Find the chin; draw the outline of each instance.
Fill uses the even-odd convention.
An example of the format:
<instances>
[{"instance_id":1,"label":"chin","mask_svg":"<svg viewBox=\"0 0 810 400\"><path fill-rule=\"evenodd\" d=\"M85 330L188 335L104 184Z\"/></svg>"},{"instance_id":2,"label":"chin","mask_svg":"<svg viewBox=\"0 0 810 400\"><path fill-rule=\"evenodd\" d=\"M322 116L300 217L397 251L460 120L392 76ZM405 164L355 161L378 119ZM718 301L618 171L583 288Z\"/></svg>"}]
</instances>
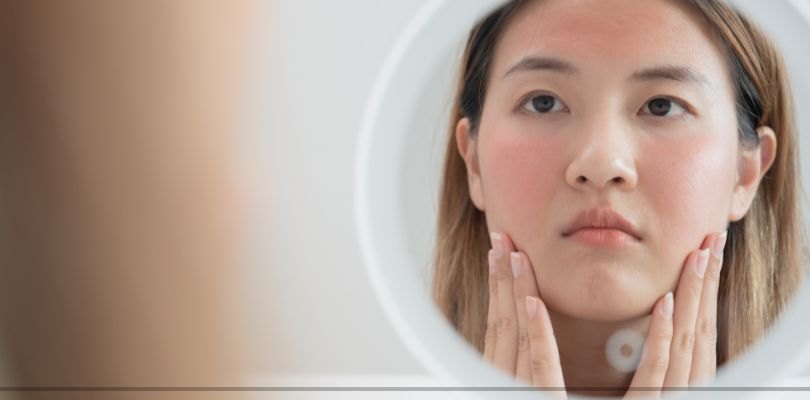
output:
<instances>
[{"instance_id":1,"label":"chin","mask_svg":"<svg viewBox=\"0 0 810 400\"><path fill-rule=\"evenodd\" d=\"M551 310L574 318L608 322L616 322L639 318L650 314L654 305L658 298L648 293L639 292L640 288L645 286L637 285L631 287L609 284L604 282L598 287L588 288L578 285L567 288L562 287L547 293L544 299Z\"/></svg>"}]
</instances>

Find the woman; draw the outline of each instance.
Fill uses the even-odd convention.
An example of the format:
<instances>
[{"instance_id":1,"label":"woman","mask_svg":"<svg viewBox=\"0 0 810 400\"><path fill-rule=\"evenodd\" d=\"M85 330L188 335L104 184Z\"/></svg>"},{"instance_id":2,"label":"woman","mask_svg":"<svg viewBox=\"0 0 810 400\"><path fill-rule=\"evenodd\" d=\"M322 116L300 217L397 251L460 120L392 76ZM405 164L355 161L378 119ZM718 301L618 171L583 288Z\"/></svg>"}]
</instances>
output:
<instances>
[{"instance_id":1,"label":"woman","mask_svg":"<svg viewBox=\"0 0 810 400\"><path fill-rule=\"evenodd\" d=\"M433 296L447 318L490 362L528 384L604 394L650 395L627 388L683 387L711 380L717 367L743 352L771 326L801 279L803 254L798 203L799 183L796 156L796 132L787 72L776 49L755 26L719 0L514 1L498 8L472 29L463 59L457 101L448 142L440 203ZM643 351L633 347L635 336L644 342Z\"/></svg>"}]
</instances>

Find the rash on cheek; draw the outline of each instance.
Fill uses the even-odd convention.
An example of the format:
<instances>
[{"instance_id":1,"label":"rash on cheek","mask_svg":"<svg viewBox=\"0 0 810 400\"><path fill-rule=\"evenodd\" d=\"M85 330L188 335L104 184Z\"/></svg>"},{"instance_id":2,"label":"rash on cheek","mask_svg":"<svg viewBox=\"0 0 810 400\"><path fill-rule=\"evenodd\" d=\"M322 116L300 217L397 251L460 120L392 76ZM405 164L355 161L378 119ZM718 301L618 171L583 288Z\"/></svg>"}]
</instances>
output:
<instances>
[{"instance_id":1,"label":"rash on cheek","mask_svg":"<svg viewBox=\"0 0 810 400\"><path fill-rule=\"evenodd\" d=\"M543 222L550 208L551 200L563 179L563 174L560 170L559 151L554 151L554 146L541 138L507 133L501 138L487 142L481 153L481 165L485 200L487 205L487 217L490 222L498 225L514 236L517 244L523 239L528 240Z\"/></svg>"}]
</instances>

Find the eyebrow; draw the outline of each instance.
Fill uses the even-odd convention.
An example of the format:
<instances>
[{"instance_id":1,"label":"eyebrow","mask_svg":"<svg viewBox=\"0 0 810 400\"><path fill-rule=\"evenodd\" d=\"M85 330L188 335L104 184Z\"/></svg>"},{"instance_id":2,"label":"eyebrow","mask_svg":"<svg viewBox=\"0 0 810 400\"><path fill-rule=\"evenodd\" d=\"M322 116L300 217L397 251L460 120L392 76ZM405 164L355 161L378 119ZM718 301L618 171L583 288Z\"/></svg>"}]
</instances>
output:
<instances>
[{"instance_id":1,"label":"eyebrow","mask_svg":"<svg viewBox=\"0 0 810 400\"><path fill-rule=\"evenodd\" d=\"M643 69L630 75L630 79L636 81L645 81L668 80L691 83L697 83L705 86L709 86L709 82L704 75L691 68L685 66L671 65L664 65ZM573 75L581 72L576 66L569 62L558 58L548 57L539 57L529 56L523 58L509 69L502 77L502 80L511 74L519 72L542 71L549 71L569 75Z\"/></svg>"},{"instance_id":2,"label":"eyebrow","mask_svg":"<svg viewBox=\"0 0 810 400\"><path fill-rule=\"evenodd\" d=\"M579 69L572 64L566 61L557 58L528 56L522 59L508 70L502 77L502 79L506 78L509 75L518 72L545 70L566 74L575 74L579 73Z\"/></svg>"},{"instance_id":3,"label":"eyebrow","mask_svg":"<svg viewBox=\"0 0 810 400\"><path fill-rule=\"evenodd\" d=\"M672 65L664 65L645 69L636 72L631 76L631 80L642 81L669 80L681 82L696 83L706 86L710 86L708 79L702 74L689 67Z\"/></svg>"}]
</instances>

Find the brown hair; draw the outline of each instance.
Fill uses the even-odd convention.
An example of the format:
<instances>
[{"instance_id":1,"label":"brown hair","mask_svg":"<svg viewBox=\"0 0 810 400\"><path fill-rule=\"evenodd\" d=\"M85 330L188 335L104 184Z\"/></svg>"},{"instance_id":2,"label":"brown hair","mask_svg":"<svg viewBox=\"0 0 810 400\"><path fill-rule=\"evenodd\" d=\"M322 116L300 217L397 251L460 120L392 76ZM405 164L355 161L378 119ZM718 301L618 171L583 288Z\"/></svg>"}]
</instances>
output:
<instances>
[{"instance_id":1,"label":"brown hair","mask_svg":"<svg viewBox=\"0 0 810 400\"><path fill-rule=\"evenodd\" d=\"M768 329L780 313L801 280L805 250L799 205L800 186L798 173L796 128L790 87L786 68L779 52L759 29L738 12L720 0L681 0L702 15L725 50L735 87L740 141L745 147L756 147L759 143L756 127L769 125L776 133L778 148L774 162L763 178L751 207L744 218L729 225L728 238L720 280L718 304L717 361L719 365L740 354ZM528 0L512 0L494 10L472 29L464 52L454 108L450 124L440 198L433 278L433 298L446 317L470 344L483 351L488 299L488 269L486 254L490 246L485 214L474 206L469 195L466 166L457 149L455 127L462 117L470 119L470 136L477 133L486 92L489 69L499 37L512 18Z\"/></svg>"}]
</instances>

